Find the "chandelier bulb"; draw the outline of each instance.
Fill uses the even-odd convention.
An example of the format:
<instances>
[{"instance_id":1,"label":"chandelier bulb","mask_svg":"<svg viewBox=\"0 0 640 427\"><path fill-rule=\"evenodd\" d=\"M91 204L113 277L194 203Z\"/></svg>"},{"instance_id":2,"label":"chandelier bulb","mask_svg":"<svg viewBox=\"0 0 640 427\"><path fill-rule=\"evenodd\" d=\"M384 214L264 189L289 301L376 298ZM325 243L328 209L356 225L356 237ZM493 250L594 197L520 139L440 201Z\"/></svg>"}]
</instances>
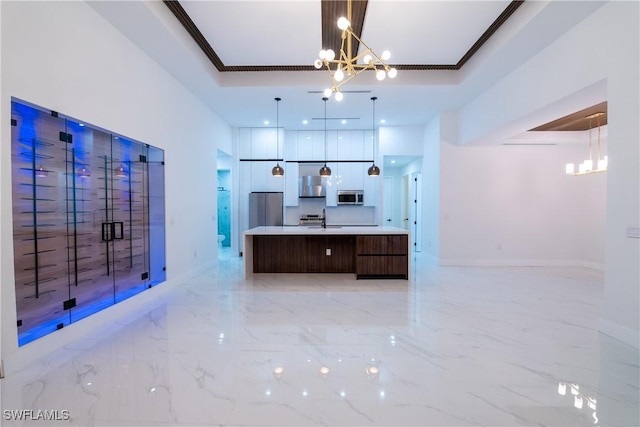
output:
<instances>
[{"instance_id":1,"label":"chandelier bulb","mask_svg":"<svg viewBox=\"0 0 640 427\"><path fill-rule=\"evenodd\" d=\"M329 61L330 61L334 60L335 56L335 52L331 49L329 49L325 51L325 55L326 55L325 59Z\"/></svg>"},{"instance_id":2,"label":"chandelier bulb","mask_svg":"<svg viewBox=\"0 0 640 427\"><path fill-rule=\"evenodd\" d=\"M331 88L326 88L323 93L324 95L324 97L329 98L331 96L332 92L333 92Z\"/></svg>"},{"instance_id":3,"label":"chandelier bulb","mask_svg":"<svg viewBox=\"0 0 640 427\"><path fill-rule=\"evenodd\" d=\"M339 29L343 31L347 30L350 26L350 23L348 19L344 17L340 17L337 21L337 25Z\"/></svg>"},{"instance_id":4,"label":"chandelier bulb","mask_svg":"<svg viewBox=\"0 0 640 427\"><path fill-rule=\"evenodd\" d=\"M316 59L314 62L314 67L317 69L321 69L323 64L321 59Z\"/></svg>"},{"instance_id":5,"label":"chandelier bulb","mask_svg":"<svg viewBox=\"0 0 640 427\"><path fill-rule=\"evenodd\" d=\"M381 59L385 61L389 59L391 56L391 55L390 51L386 50L382 52Z\"/></svg>"},{"instance_id":6,"label":"chandelier bulb","mask_svg":"<svg viewBox=\"0 0 640 427\"><path fill-rule=\"evenodd\" d=\"M342 101L344 96L342 92L338 91L337 91L335 95L335 98L337 102Z\"/></svg>"},{"instance_id":7,"label":"chandelier bulb","mask_svg":"<svg viewBox=\"0 0 640 427\"><path fill-rule=\"evenodd\" d=\"M397 75L397 69L395 68L390 68L388 72L388 77L391 78L395 78Z\"/></svg>"},{"instance_id":8,"label":"chandelier bulb","mask_svg":"<svg viewBox=\"0 0 640 427\"><path fill-rule=\"evenodd\" d=\"M318 55L321 60L327 59L326 58L326 53L327 51L323 49L321 50L320 51Z\"/></svg>"},{"instance_id":9,"label":"chandelier bulb","mask_svg":"<svg viewBox=\"0 0 640 427\"><path fill-rule=\"evenodd\" d=\"M335 80L339 82L343 80L344 78L344 71L343 73L342 69L338 68L335 73L334 76Z\"/></svg>"},{"instance_id":10,"label":"chandelier bulb","mask_svg":"<svg viewBox=\"0 0 640 427\"><path fill-rule=\"evenodd\" d=\"M364 56L363 60L366 65L369 65L372 61L372 56L369 54L368 54Z\"/></svg>"},{"instance_id":11,"label":"chandelier bulb","mask_svg":"<svg viewBox=\"0 0 640 427\"><path fill-rule=\"evenodd\" d=\"M382 69L380 69L376 72L376 76L377 80L381 81L385 79L386 75L386 72Z\"/></svg>"}]
</instances>

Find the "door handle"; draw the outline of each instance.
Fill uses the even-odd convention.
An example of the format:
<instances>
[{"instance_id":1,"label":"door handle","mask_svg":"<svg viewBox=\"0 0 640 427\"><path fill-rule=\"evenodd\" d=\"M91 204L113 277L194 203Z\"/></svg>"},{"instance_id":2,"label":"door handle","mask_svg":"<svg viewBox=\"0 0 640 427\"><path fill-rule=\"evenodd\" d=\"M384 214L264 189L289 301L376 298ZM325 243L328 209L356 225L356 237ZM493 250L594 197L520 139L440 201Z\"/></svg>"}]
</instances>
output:
<instances>
[{"instance_id":1,"label":"door handle","mask_svg":"<svg viewBox=\"0 0 640 427\"><path fill-rule=\"evenodd\" d=\"M388 222L389 222L393 221L390 219L385 220Z\"/></svg>"},{"instance_id":2,"label":"door handle","mask_svg":"<svg viewBox=\"0 0 640 427\"><path fill-rule=\"evenodd\" d=\"M111 239L111 232L112 230L111 223L110 223L105 222L101 224L102 228L102 241L110 241Z\"/></svg>"},{"instance_id":3,"label":"door handle","mask_svg":"<svg viewBox=\"0 0 640 427\"><path fill-rule=\"evenodd\" d=\"M111 224L112 236L112 240L122 240L123 238L123 222L114 222L112 223ZM119 234L118 232L119 229Z\"/></svg>"},{"instance_id":4,"label":"door handle","mask_svg":"<svg viewBox=\"0 0 640 427\"><path fill-rule=\"evenodd\" d=\"M101 224L102 228L102 241L122 240L124 238L123 233L123 222L105 222Z\"/></svg>"}]
</instances>

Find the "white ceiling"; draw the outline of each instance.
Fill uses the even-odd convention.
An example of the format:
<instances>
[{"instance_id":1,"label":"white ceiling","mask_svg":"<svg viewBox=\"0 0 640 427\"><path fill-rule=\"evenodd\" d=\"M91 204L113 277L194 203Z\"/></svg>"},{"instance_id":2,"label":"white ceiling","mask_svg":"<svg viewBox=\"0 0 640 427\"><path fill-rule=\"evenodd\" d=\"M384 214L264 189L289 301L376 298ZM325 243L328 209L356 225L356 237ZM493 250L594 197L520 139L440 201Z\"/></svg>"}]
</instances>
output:
<instances>
[{"instance_id":1,"label":"white ceiling","mask_svg":"<svg viewBox=\"0 0 640 427\"><path fill-rule=\"evenodd\" d=\"M331 99L327 104L328 118L350 118L346 124L330 119L328 129L370 129L372 125L372 96L376 96L376 118L386 120L386 126L422 125L439 112L457 109L534 55L603 4L595 1L525 1L460 70L401 70L394 80L376 81L372 73L366 72L344 86L344 90L364 91L364 93L346 93L342 103ZM276 123L276 97L280 97L280 125L288 129L323 129L323 107L321 91L330 85L328 74L323 71L219 72L163 2L152 1L92 1L87 3L186 86L231 126L246 127L264 126L264 119ZM226 66L245 65L312 65L321 47L320 0L271 0L237 1L212 0L208 1L180 1L182 6ZM362 40L378 53L386 49L392 51L391 64L455 64L508 5L510 1L491 1L369 0L362 33Z\"/></svg>"}]
</instances>

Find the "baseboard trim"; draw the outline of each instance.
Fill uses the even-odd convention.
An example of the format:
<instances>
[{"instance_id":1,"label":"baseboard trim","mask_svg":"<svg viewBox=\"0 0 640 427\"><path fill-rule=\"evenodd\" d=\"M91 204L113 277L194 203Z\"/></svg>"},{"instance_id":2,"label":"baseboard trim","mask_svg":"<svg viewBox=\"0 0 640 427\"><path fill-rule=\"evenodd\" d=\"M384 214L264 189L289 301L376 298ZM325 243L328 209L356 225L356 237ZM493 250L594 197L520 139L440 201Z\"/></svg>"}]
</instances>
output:
<instances>
[{"instance_id":1,"label":"baseboard trim","mask_svg":"<svg viewBox=\"0 0 640 427\"><path fill-rule=\"evenodd\" d=\"M440 259L438 264L444 266L472 266L495 267L579 267L592 269L604 272L605 268L604 264L600 263L582 260L556 260L534 259Z\"/></svg>"}]
</instances>

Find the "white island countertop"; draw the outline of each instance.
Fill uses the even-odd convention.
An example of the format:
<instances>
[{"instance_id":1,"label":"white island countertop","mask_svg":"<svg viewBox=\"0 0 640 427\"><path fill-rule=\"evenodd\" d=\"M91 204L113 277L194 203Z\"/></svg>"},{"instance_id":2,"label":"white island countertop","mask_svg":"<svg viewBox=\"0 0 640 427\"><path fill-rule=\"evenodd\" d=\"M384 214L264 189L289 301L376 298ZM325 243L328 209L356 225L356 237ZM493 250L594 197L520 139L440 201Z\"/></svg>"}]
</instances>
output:
<instances>
[{"instance_id":1,"label":"white island countertop","mask_svg":"<svg viewBox=\"0 0 640 427\"><path fill-rule=\"evenodd\" d=\"M381 226L338 226L328 225L325 229L318 225L312 226L260 226L244 231L244 236L265 235L320 235L324 234L341 235L386 235L409 234L408 230L399 227Z\"/></svg>"}]
</instances>

